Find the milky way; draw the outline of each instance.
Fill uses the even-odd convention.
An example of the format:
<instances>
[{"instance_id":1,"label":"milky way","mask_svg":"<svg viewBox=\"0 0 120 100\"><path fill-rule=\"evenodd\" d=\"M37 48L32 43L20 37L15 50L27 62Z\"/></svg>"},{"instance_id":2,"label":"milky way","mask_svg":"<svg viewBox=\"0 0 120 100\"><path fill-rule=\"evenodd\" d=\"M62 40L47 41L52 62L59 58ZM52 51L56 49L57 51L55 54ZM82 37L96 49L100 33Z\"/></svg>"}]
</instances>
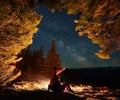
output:
<instances>
[{"instance_id":1,"label":"milky way","mask_svg":"<svg viewBox=\"0 0 120 100\"><path fill-rule=\"evenodd\" d=\"M38 31L35 35L33 39L33 43L31 46L32 49L39 49L41 45L43 46L45 54L47 52L50 47L52 40L55 40L57 52L60 54L61 61L63 66L69 68L73 68L92 67L102 67L113 66L117 66L117 64L115 62L116 58L117 59L119 58L115 56L119 54L120 53L115 53L111 59L107 60L103 60L98 58L94 53L98 51L100 48L96 45L92 44L92 42L85 36L82 37L78 36L77 32L75 32L75 26L74 19L76 19L81 15L67 15L64 9L62 12L56 11L55 13L51 13L48 8L44 5L38 5L35 10L38 13L43 16L42 22L38 26L39 30Z\"/></svg>"}]
</instances>

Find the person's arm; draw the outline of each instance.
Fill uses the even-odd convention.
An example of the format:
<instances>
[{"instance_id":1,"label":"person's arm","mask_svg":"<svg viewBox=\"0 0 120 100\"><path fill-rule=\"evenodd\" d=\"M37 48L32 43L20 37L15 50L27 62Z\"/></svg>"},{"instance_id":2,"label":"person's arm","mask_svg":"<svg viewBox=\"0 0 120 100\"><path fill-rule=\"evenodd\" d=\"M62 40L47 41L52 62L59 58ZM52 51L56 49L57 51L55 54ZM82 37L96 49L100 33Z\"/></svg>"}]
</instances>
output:
<instances>
[{"instance_id":1,"label":"person's arm","mask_svg":"<svg viewBox=\"0 0 120 100\"><path fill-rule=\"evenodd\" d=\"M60 69L56 71L56 75L58 75L64 71L65 69L66 68L61 68L63 69Z\"/></svg>"}]
</instances>

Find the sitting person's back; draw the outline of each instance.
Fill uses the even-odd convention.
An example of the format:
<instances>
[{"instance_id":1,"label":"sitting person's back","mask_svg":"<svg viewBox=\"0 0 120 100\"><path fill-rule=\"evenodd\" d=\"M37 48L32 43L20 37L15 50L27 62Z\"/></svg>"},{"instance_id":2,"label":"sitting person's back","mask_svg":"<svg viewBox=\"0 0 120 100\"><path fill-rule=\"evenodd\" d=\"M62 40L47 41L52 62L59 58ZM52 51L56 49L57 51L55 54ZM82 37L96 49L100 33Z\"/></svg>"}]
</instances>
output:
<instances>
[{"instance_id":1,"label":"sitting person's back","mask_svg":"<svg viewBox=\"0 0 120 100\"><path fill-rule=\"evenodd\" d=\"M50 81L50 83L48 87L48 90L51 90L57 92L57 91L60 92L60 85L59 78L56 73L57 71L57 67L54 67L51 72Z\"/></svg>"},{"instance_id":2,"label":"sitting person's back","mask_svg":"<svg viewBox=\"0 0 120 100\"><path fill-rule=\"evenodd\" d=\"M60 77L58 77L60 73L64 70L66 69L64 68L57 70L57 67L54 67L51 72L50 81L50 82L48 86L48 90L50 90L54 92L63 92L65 89L66 87L69 91L73 91L70 89L70 87L66 82L62 84L60 83L59 78Z\"/></svg>"}]
</instances>

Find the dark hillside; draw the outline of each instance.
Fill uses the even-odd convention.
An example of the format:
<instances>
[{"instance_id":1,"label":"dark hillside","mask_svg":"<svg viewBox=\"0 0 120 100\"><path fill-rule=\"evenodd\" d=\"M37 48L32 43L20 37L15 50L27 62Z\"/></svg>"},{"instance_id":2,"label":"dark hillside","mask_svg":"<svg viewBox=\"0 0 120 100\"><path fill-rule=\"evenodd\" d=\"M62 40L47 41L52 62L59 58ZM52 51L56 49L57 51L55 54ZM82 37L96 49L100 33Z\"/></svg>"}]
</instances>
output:
<instances>
[{"instance_id":1,"label":"dark hillside","mask_svg":"<svg viewBox=\"0 0 120 100\"><path fill-rule=\"evenodd\" d=\"M81 84L100 86L116 87L120 87L120 77L119 79L120 73L120 68L116 67L101 67L97 68L89 68L73 69L68 69L63 72L63 77L60 79L63 81L67 80L68 82L77 84Z\"/></svg>"}]
</instances>

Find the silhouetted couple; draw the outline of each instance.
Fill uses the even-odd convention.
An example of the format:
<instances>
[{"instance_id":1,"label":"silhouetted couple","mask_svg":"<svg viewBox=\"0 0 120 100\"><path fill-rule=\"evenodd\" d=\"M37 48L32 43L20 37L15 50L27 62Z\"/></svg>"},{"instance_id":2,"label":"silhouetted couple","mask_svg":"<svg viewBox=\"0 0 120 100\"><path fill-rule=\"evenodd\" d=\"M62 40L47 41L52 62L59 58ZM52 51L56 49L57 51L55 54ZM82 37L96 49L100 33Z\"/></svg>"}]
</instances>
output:
<instances>
[{"instance_id":1,"label":"silhouetted couple","mask_svg":"<svg viewBox=\"0 0 120 100\"><path fill-rule=\"evenodd\" d=\"M73 92L70 87L68 83L66 82L62 82L64 83L60 82L59 74L62 72L64 72L62 71L66 69L65 68L57 69L57 67L54 67L51 72L50 81L49 85L48 86L48 90L50 90L54 92L62 92L66 91Z\"/></svg>"}]
</instances>

